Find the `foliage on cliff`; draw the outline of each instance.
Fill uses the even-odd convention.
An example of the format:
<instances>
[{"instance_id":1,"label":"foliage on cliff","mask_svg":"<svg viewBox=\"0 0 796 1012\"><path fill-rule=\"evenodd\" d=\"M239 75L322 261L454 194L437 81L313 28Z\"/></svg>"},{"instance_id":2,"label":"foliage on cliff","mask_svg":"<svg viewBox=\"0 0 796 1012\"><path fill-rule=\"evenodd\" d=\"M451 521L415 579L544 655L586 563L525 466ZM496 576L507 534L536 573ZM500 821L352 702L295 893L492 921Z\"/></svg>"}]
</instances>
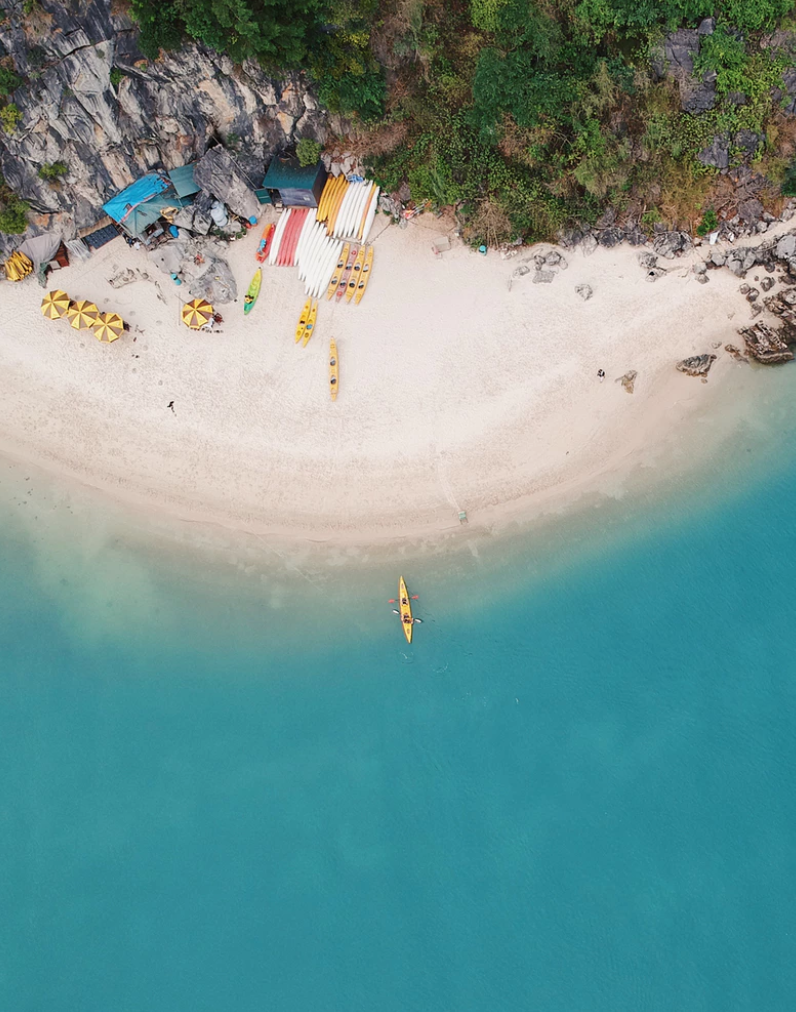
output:
<instances>
[{"instance_id":1,"label":"foliage on cliff","mask_svg":"<svg viewBox=\"0 0 796 1012\"><path fill-rule=\"evenodd\" d=\"M376 177L391 190L408 181L414 199L459 206L475 240L501 222L500 233L541 237L574 220L593 220L608 206L650 224L658 219L693 225L715 194L715 172L696 157L717 138L725 138L732 162L740 161L734 138L745 137L775 193L793 155L791 134L782 128L782 103L789 98L781 75L796 64L796 35L789 19L796 0L519 0L233 0L132 0L132 9L142 28L142 47L151 57L189 37L230 54L236 61L252 57L271 69L304 69L315 82L321 99L330 110L360 117L367 129L364 144ZM684 111L676 80L652 69L654 53L666 33L681 27L695 28L706 17L716 17L700 39L693 81L709 81L715 95L701 112Z\"/></svg>"}]
</instances>

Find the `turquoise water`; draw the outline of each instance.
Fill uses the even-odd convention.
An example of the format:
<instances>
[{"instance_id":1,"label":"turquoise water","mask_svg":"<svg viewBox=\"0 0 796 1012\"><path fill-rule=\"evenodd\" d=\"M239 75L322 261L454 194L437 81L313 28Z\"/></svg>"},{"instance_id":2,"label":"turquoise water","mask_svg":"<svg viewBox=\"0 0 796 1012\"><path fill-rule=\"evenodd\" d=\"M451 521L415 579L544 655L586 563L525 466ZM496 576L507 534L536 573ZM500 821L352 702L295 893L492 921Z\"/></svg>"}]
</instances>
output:
<instances>
[{"instance_id":1,"label":"turquoise water","mask_svg":"<svg viewBox=\"0 0 796 1012\"><path fill-rule=\"evenodd\" d=\"M386 601L395 583L395 567L369 572L367 594L349 578L305 587L303 609L228 586L222 595L110 543L80 556L51 554L9 522L0 538L0 770L0 1008L22 1012L236 1012L333 1010L395 1012L589 1012L791 1010L796 992L796 742L796 642L793 632L796 466L793 461L713 499L623 506L613 521L599 513L582 528L580 545L557 569L536 570L534 539L518 540L494 574L479 559L426 562L414 578L424 623L407 649Z\"/></svg>"}]
</instances>

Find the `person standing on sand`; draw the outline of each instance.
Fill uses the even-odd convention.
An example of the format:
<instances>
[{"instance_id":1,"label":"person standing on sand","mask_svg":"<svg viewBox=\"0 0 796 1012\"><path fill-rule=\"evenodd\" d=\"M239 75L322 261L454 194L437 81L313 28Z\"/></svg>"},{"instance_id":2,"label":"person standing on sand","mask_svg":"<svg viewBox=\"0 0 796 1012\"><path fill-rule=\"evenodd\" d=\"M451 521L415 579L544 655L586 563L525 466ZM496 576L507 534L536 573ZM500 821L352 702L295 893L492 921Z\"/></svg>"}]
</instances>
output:
<instances>
[{"instance_id":1,"label":"person standing on sand","mask_svg":"<svg viewBox=\"0 0 796 1012\"><path fill-rule=\"evenodd\" d=\"M597 374L600 381L601 382L603 381L605 377L605 373L603 369L599 369Z\"/></svg>"}]
</instances>

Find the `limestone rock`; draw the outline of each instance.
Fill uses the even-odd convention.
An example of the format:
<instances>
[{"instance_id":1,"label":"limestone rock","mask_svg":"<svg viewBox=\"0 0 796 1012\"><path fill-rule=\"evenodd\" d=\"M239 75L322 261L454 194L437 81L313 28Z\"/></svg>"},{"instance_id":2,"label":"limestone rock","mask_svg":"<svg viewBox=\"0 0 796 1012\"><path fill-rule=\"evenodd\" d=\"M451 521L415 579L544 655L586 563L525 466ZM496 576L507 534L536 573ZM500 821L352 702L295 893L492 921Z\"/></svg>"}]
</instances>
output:
<instances>
[{"instance_id":1,"label":"limestone rock","mask_svg":"<svg viewBox=\"0 0 796 1012\"><path fill-rule=\"evenodd\" d=\"M600 230L597 236L597 242L602 246L608 248L612 248L622 242L624 238L624 233L622 229L615 227L611 227Z\"/></svg>"},{"instance_id":2,"label":"limestone rock","mask_svg":"<svg viewBox=\"0 0 796 1012\"><path fill-rule=\"evenodd\" d=\"M703 165L715 167L721 171L729 169L729 151L730 147L728 134L715 135L711 145L699 151L697 158Z\"/></svg>"},{"instance_id":3,"label":"limestone rock","mask_svg":"<svg viewBox=\"0 0 796 1012\"><path fill-rule=\"evenodd\" d=\"M707 376L713 363L717 356L713 354L702 354L704 355L692 356L677 363L676 368L687 375L702 378L703 382L707 382Z\"/></svg>"},{"instance_id":4,"label":"limestone rock","mask_svg":"<svg viewBox=\"0 0 796 1012\"><path fill-rule=\"evenodd\" d=\"M755 359L764 364L773 364L791 360L795 357L784 338L782 332L776 330L761 322L747 328L742 328L739 332L743 337L748 353Z\"/></svg>"},{"instance_id":5,"label":"limestone rock","mask_svg":"<svg viewBox=\"0 0 796 1012\"><path fill-rule=\"evenodd\" d=\"M781 237L778 241L775 248L775 256L779 259L789 259L796 254L796 234L789 234Z\"/></svg>"},{"instance_id":6,"label":"limestone rock","mask_svg":"<svg viewBox=\"0 0 796 1012\"><path fill-rule=\"evenodd\" d=\"M596 249L598 244L596 238L590 233L585 235L581 244L581 248L585 255L591 255Z\"/></svg>"},{"instance_id":7,"label":"limestone rock","mask_svg":"<svg viewBox=\"0 0 796 1012\"><path fill-rule=\"evenodd\" d=\"M13 95L23 119L12 135L0 131L0 164L8 184L68 238L104 217L100 206L114 193L151 169L179 167L201 156L217 139L236 149L237 160L253 189L259 186L271 156L303 134L323 140L328 122L300 74L278 79L270 77L251 59L237 68L231 60L199 44L186 42L179 50L162 53L158 61L144 62L137 43L137 28L112 0L68 4L58 0L37 0L37 17L48 25L34 40L23 17L22 5L3 2L0 21L0 55L7 56L25 82ZM38 168L58 160L68 165L68 172L56 188L38 177ZM125 75L116 86L109 81L112 68ZM291 134L285 135L285 116L289 117Z\"/></svg>"}]
</instances>

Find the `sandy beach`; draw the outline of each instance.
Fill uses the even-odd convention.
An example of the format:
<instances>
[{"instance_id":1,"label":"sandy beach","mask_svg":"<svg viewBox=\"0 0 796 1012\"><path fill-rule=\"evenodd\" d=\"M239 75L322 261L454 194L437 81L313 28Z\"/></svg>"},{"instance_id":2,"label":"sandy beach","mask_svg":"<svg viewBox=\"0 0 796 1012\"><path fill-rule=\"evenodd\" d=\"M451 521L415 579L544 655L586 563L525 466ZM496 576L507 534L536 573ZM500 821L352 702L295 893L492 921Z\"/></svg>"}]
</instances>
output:
<instances>
[{"instance_id":1,"label":"sandy beach","mask_svg":"<svg viewBox=\"0 0 796 1012\"><path fill-rule=\"evenodd\" d=\"M217 307L225 319L218 333L195 333L179 322L184 291L118 238L87 261L51 275L51 285L120 313L133 329L110 347L39 313L43 290L33 281L2 285L0 453L30 462L155 513L289 541L370 543L455 530L458 510L466 510L472 525L545 511L606 485L685 424L738 365L721 349L751 317L737 278L725 270L712 271L708 285L698 284L690 266L709 253L706 245L679 260L661 261L668 274L649 284L634 248L563 251L569 265L548 285L511 275L537 248L525 248L513 259L478 255L454 240L452 249L436 259L430 244L447 230L444 222L427 215L401 229L376 219L374 270L361 306L321 302L315 336L306 348L296 347L292 334L305 296L295 268L266 267L259 303L247 318L241 309L262 224L226 253L238 281L238 302ZM707 352L718 354L707 385L674 370L678 359ZM327 358L330 337L338 344L341 375L338 401L329 398ZM107 280L129 267L150 277L115 290ZM630 369L639 373L631 395L616 380ZM584 283L595 292L587 302L575 290Z\"/></svg>"}]
</instances>

